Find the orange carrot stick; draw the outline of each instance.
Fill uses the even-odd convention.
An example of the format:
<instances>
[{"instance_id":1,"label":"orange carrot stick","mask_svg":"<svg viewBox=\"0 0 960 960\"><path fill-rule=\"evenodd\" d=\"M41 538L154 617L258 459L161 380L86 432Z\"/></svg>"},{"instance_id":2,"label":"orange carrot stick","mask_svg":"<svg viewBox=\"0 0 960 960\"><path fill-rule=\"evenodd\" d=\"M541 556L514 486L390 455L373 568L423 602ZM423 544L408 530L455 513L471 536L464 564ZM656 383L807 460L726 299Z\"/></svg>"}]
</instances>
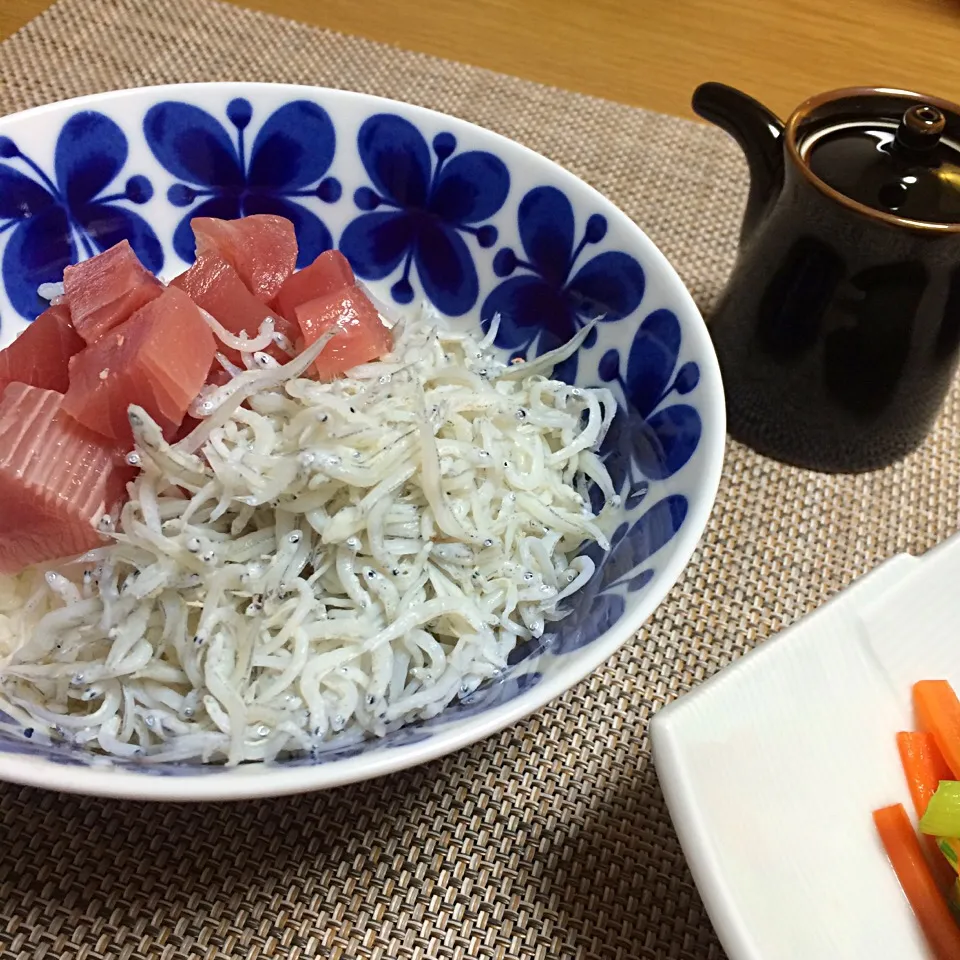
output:
<instances>
[{"instance_id":1,"label":"orange carrot stick","mask_svg":"<svg viewBox=\"0 0 960 960\"><path fill-rule=\"evenodd\" d=\"M922 839L928 853L927 860L938 888L946 895L950 892L960 879L947 857L940 847L937 838L925 835Z\"/></svg>"},{"instance_id":2,"label":"orange carrot stick","mask_svg":"<svg viewBox=\"0 0 960 960\"><path fill-rule=\"evenodd\" d=\"M944 680L925 680L914 683L913 692L914 706L920 726L934 737L936 744L953 775L952 779L960 779L960 702L949 683Z\"/></svg>"},{"instance_id":3,"label":"orange carrot stick","mask_svg":"<svg viewBox=\"0 0 960 960\"><path fill-rule=\"evenodd\" d=\"M907 780L917 817L922 817L941 780L952 779L952 775L937 746L931 733L911 731L897 733L897 744L904 772ZM940 848L936 837L924 836L923 841L927 849L927 858L938 886L945 893L956 883L957 875Z\"/></svg>"},{"instance_id":4,"label":"orange carrot stick","mask_svg":"<svg viewBox=\"0 0 960 960\"><path fill-rule=\"evenodd\" d=\"M943 757L931 733L911 731L897 733L897 745L917 816L922 817L932 796L936 791L940 781L954 779L951 771Z\"/></svg>"},{"instance_id":5,"label":"orange carrot stick","mask_svg":"<svg viewBox=\"0 0 960 960\"><path fill-rule=\"evenodd\" d=\"M946 901L939 891L925 859L916 833L902 804L896 804L874 811L873 818L889 859L920 926L938 960L960 960L960 930L951 914Z\"/></svg>"},{"instance_id":6,"label":"orange carrot stick","mask_svg":"<svg viewBox=\"0 0 960 960\"><path fill-rule=\"evenodd\" d=\"M935 793L940 781L952 779L952 775L931 733L913 731L897 733L897 746L918 819L925 813L930 797ZM956 873L942 852L935 837L926 836L922 839L927 848L928 860L939 888L945 892L956 882Z\"/></svg>"}]
</instances>

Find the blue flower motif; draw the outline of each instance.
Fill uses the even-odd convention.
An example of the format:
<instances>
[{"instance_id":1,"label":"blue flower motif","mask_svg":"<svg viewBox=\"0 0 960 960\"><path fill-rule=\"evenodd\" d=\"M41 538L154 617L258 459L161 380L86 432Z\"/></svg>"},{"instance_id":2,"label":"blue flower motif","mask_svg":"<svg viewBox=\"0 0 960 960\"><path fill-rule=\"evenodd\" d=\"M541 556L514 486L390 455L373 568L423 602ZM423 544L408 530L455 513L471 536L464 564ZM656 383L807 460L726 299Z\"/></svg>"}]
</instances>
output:
<instances>
[{"instance_id":1,"label":"blue flower motif","mask_svg":"<svg viewBox=\"0 0 960 960\"><path fill-rule=\"evenodd\" d=\"M539 673L526 673L520 676L510 675L484 684L468 695L453 700L435 717L398 728L382 738L369 737L340 744L337 740L303 754L276 761L277 765L293 767L308 766L345 759L382 749L390 749L409 745L429 739L435 728L481 713L512 700L538 684L542 678ZM0 729L0 752L42 757L55 763L73 765L92 765L103 759L89 751L66 742L54 742L45 737L37 740L32 730L23 732L23 736L8 735ZM142 759L110 758L110 764L129 768L141 773L160 776L202 775L215 773L221 766L189 762L170 764L152 764ZM0 711L0 721L16 726L15 720Z\"/></svg>"},{"instance_id":2,"label":"blue flower motif","mask_svg":"<svg viewBox=\"0 0 960 960\"><path fill-rule=\"evenodd\" d=\"M300 766L354 757L363 753L384 749L394 749L425 741L431 738L436 728L479 714L510 701L536 686L542 678L539 673L528 673L518 676L512 673L483 684L471 693L453 700L437 715L428 719L407 724L392 731L380 738L374 737L358 740L339 746L334 742L328 747L323 747L304 755L280 762L285 765Z\"/></svg>"},{"instance_id":3,"label":"blue flower motif","mask_svg":"<svg viewBox=\"0 0 960 960\"><path fill-rule=\"evenodd\" d=\"M375 750L379 742L371 739L359 739L340 745L335 740L329 745L324 745L306 752L276 760L275 765L289 767L314 766L323 763L350 758Z\"/></svg>"},{"instance_id":4,"label":"blue flower motif","mask_svg":"<svg viewBox=\"0 0 960 960\"><path fill-rule=\"evenodd\" d=\"M498 236L495 226L481 222L494 216L508 197L510 178L504 162L489 152L469 151L455 155L457 141L451 133L439 133L431 143L436 165L424 137L412 123L394 114L379 114L366 119L358 134L358 152L374 188L360 187L353 196L357 207L365 212L346 227L339 246L360 278L377 281L391 275L402 265L402 276L391 286L391 294L398 303L410 303L415 295L409 276L414 263L425 295L443 314L459 316L472 309L479 295L478 275L471 253L461 234L471 234L482 248L492 247Z\"/></svg>"},{"instance_id":5,"label":"blue flower motif","mask_svg":"<svg viewBox=\"0 0 960 960\"><path fill-rule=\"evenodd\" d=\"M536 686L543 677L538 673L525 673L518 676L513 670L498 678L485 682L472 692L453 700L445 706L442 712L433 717L402 728L386 739L390 741L387 745L393 747L426 739L432 729L483 713L511 701ZM407 736L399 736L406 731Z\"/></svg>"},{"instance_id":6,"label":"blue flower motif","mask_svg":"<svg viewBox=\"0 0 960 960\"><path fill-rule=\"evenodd\" d=\"M137 773L158 777L175 777L190 776L199 777L215 775L223 770L222 765L212 764L206 764L199 761L166 762L161 764L153 763L141 758L120 758L110 757L109 765L122 767Z\"/></svg>"},{"instance_id":7,"label":"blue flower motif","mask_svg":"<svg viewBox=\"0 0 960 960\"><path fill-rule=\"evenodd\" d=\"M509 659L511 664L518 663L544 650L557 654L571 652L595 640L613 626L623 615L626 605L624 589L630 594L644 588L654 578L654 569L645 566L648 559L669 542L683 524L688 510L688 501L683 495L670 495L654 504L632 526L626 523L620 525L611 539L611 547L605 554L595 541L584 547L579 555L589 557L596 565L594 575L586 585L569 599L570 612L565 618L550 625L541 640L529 642L515 649Z\"/></svg>"},{"instance_id":8,"label":"blue flower motif","mask_svg":"<svg viewBox=\"0 0 960 960\"><path fill-rule=\"evenodd\" d=\"M700 440L702 425L700 415L694 406L681 402L664 403L672 395L680 397L691 393L699 383L699 367L691 360L676 369L681 343L680 321L671 310L659 309L648 315L640 325L630 348L625 377L621 376L619 351L611 349L602 356L598 369L601 379L620 386L627 405L618 412L602 445L601 455L619 493L627 486L626 505L632 508L637 497L645 494L649 480L660 480L676 474L691 458Z\"/></svg>"},{"instance_id":9,"label":"blue flower motif","mask_svg":"<svg viewBox=\"0 0 960 960\"><path fill-rule=\"evenodd\" d=\"M510 277L490 292L481 309L481 320L485 330L497 312L502 317L495 344L523 357L536 339L538 356L569 341L583 325L594 319L612 323L629 315L640 305L646 285L642 266L632 257L620 251L606 251L583 262L581 258L587 247L603 241L609 224L600 213L588 217L581 240L575 245L575 215L569 199L557 187L535 187L524 196L518 208L518 228L526 260L520 259L510 247L500 249L494 259L494 272L501 277ZM556 367L554 376L569 383L574 380L578 361L575 355ZM591 348L597 336L594 330L584 345Z\"/></svg>"},{"instance_id":10,"label":"blue flower motif","mask_svg":"<svg viewBox=\"0 0 960 960\"><path fill-rule=\"evenodd\" d=\"M333 245L331 234L323 221L300 201L316 197L330 204L340 199L342 185L333 177L322 179L332 164L337 145L333 123L324 108L308 100L291 101L274 111L262 125L247 156L246 132L253 114L251 103L242 97L229 101L226 112L232 131L209 113L191 104L167 100L151 107L143 122L145 137L158 162L179 181L168 189L168 202L179 207L192 207L179 223L173 238L174 249L185 262L193 262L196 245L189 222L194 217L236 218L254 214L275 214L293 221L299 246L298 266L304 266Z\"/></svg>"},{"instance_id":11,"label":"blue flower motif","mask_svg":"<svg viewBox=\"0 0 960 960\"><path fill-rule=\"evenodd\" d=\"M23 317L33 320L48 304L36 294L40 283L61 281L65 267L127 239L145 266L155 273L163 269L163 248L146 220L123 204L144 204L153 196L150 181L141 175L128 178L121 192L105 193L125 166L128 156L128 141L118 125L100 112L84 111L73 114L61 129L56 142L52 177L5 136L0 137L0 234L9 233L2 261L3 283L13 308Z\"/></svg>"},{"instance_id":12,"label":"blue flower motif","mask_svg":"<svg viewBox=\"0 0 960 960\"><path fill-rule=\"evenodd\" d=\"M9 754L41 758L60 765L77 766L90 766L96 762L96 757L80 747L65 741L54 741L45 736L36 735L32 728L20 729L22 735L8 734L4 731L0 732L0 754ZM14 723L13 719L0 712L0 720L5 718Z\"/></svg>"}]
</instances>

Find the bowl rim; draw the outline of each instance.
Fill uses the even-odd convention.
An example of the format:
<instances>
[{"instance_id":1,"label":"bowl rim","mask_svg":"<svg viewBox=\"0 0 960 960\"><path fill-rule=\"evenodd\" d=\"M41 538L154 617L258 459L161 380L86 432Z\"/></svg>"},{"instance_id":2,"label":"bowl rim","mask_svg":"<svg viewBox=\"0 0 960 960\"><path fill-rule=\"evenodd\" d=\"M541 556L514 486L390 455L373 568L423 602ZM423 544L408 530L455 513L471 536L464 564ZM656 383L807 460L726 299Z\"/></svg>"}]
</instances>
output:
<instances>
[{"instance_id":1,"label":"bowl rim","mask_svg":"<svg viewBox=\"0 0 960 960\"><path fill-rule=\"evenodd\" d=\"M726 435L725 399L718 361L704 319L676 269L637 223L594 187L558 163L519 142L467 120L404 101L331 87L250 81L219 81L150 85L96 93L49 103L0 117L0 131L12 121L20 122L60 111L172 92L179 96L215 91L286 92L360 104L388 105L409 115L447 122L472 131L535 164L546 164L560 186L580 192L601 206L605 215L632 232L643 257L644 270L655 269L700 365L700 386L707 401L702 408L702 495L695 500L674 540L671 560L660 569L632 614L625 614L611 630L567 658L558 671L506 703L471 717L469 721L432 729L429 739L380 751L309 765L271 767L268 776L258 764L223 769L222 773L188 775L146 773L125 767L63 764L30 755L0 753L0 780L74 794L122 799L176 802L216 802L274 797L334 788L398 772L444 757L498 733L539 710L588 677L643 627L681 576L699 544L715 502L723 465Z\"/></svg>"}]
</instances>

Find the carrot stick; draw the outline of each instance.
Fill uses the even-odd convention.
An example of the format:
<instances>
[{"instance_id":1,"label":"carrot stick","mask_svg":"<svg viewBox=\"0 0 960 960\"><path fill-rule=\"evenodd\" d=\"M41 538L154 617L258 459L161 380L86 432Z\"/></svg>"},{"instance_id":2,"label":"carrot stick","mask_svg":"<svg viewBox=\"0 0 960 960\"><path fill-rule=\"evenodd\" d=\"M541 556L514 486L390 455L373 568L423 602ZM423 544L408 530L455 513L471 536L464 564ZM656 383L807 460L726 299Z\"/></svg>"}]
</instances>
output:
<instances>
[{"instance_id":1,"label":"carrot stick","mask_svg":"<svg viewBox=\"0 0 960 960\"><path fill-rule=\"evenodd\" d=\"M874 822L896 875L933 952L938 960L960 960L960 928L953 919L946 901L939 891L925 859L916 833L902 804L895 804L873 812Z\"/></svg>"},{"instance_id":2,"label":"carrot stick","mask_svg":"<svg viewBox=\"0 0 960 960\"><path fill-rule=\"evenodd\" d=\"M924 836L922 840L928 851L928 863L939 889L945 894L949 893L960 879L958 875L960 865L955 865L947 856L940 843L947 842L952 843L956 841L943 841L931 836ZM951 853L956 857L957 851L951 849Z\"/></svg>"},{"instance_id":3,"label":"carrot stick","mask_svg":"<svg viewBox=\"0 0 960 960\"><path fill-rule=\"evenodd\" d=\"M952 775L937 746L931 733L910 731L897 733L897 746L918 819L924 815L931 796L935 793L940 781L952 779ZM945 892L956 884L960 866L949 860L940 846L936 837L926 836L922 839L927 848L928 860L939 888Z\"/></svg>"},{"instance_id":4,"label":"carrot stick","mask_svg":"<svg viewBox=\"0 0 960 960\"><path fill-rule=\"evenodd\" d=\"M931 836L922 836L922 840L928 851L928 863L940 890L945 893L949 892L960 878L960 859L960 851L956 847L957 841L950 839L939 838Z\"/></svg>"},{"instance_id":5,"label":"carrot stick","mask_svg":"<svg viewBox=\"0 0 960 960\"><path fill-rule=\"evenodd\" d=\"M954 779L951 771L943 757L931 733L910 731L897 733L897 745L917 816L922 818L931 797L936 791L940 781Z\"/></svg>"},{"instance_id":6,"label":"carrot stick","mask_svg":"<svg viewBox=\"0 0 960 960\"><path fill-rule=\"evenodd\" d=\"M914 683L913 692L914 706L921 728L933 735L936 744L953 775L950 779L960 779L960 702L949 683L944 680L925 680Z\"/></svg>"},{"instance_id":7,"label":"carrot stick","mask_svg":"<svg viewBox=\"0 0 960 960\"><path fill-rule=\"evenodd\" d=\"M952 780L953 776L932 734L911 730L897 733L897 748L900 752L900 759L917 815L921 817L926 813L929 800L936 792L941 780Z\"/></svg>"}]
</instances>

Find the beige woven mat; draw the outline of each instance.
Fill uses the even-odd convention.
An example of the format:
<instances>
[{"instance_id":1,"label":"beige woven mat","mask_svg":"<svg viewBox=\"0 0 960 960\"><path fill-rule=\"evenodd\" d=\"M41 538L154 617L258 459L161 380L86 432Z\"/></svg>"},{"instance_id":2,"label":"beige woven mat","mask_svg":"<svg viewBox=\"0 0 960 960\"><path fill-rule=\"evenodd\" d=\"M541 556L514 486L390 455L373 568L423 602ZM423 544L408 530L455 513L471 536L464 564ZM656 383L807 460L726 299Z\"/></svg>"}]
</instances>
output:
<instances>
[{"instance_id":1,"label":"beige woven mat","mask_svg":"<svg viewBox=\"0 0 960 960\"><path fill-rule=\"evenodd\" d=\"M0 784L0 957L7 958L346 958L698 958L723 958L675 838L650 761L646 723L656 710L895 552L924 550L957 530L960 483L960 394L954 393L934 434L919 453L890 470L861 477L826 477L784 468L731 444L716 509L703 544L684 576L645 631L591 678L536 716L497 737L429 766L371 783L324 794L220 807L160 807L59 796ZM326 32L204 0L63 0L0 47L0 113L89 92L157 82L243 78L340 86L404 99L465 117L528 144L590 181L630 214L673 260L703 308L708 310L732 262L746 170L726 137L705 127Z\"/></svg>"}]
</instances>

